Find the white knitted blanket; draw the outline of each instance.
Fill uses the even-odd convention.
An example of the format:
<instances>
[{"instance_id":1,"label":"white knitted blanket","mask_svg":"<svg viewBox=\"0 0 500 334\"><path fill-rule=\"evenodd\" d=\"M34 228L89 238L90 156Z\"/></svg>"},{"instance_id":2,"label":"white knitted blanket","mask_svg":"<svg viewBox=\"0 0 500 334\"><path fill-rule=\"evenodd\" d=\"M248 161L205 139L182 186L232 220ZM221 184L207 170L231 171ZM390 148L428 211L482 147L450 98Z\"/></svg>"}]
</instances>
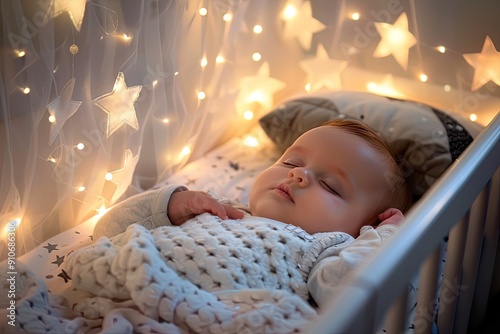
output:
<instances>
[{"instance_id":1,"label":"white knitted blanket","mask_svg":"<svg viewBox=\"0 0 500 334\"><path fill-rule=\"evenodd\" d=\"M307 275L323 250L346 241L344 234L327 234L314 237L297 228L266 223L253 219L246 221L223 221L205 213L179 227L167 226L149 231L138 225L130 225L126 232L112 239L102 238L92 245L78 250L70 256L66 268L75 288L88 293L90 297L79 300L71 310L61 301L51 297L42 280L34 278L28 271L17 280L30 286L17 304L17 325L27 332L82 333L98 331L106 333L148 332L171 333L287 333L306 332L304 326L316 316L316 311L308 304Z\"/></svg>"}]
</instances>

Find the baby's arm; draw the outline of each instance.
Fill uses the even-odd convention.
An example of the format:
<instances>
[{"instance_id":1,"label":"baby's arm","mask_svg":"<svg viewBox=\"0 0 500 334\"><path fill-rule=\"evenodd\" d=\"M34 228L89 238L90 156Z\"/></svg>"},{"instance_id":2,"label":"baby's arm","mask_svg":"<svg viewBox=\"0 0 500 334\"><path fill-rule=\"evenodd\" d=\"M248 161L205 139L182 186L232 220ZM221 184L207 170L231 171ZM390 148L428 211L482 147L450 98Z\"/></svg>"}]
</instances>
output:
<instances>
[{"instance_id":1,"label":"baby's arm","mask_svg":"<svg viewBox=\"0 0 500 334\"><path fill-rule=\"evenodd\" d=\"M93 235L95 241L102 236L112 237L125 231L130 224L137 223L149 229L169 225L180 225L198 214L208 212L218 216L222 219L230 218L235 219L243 218L243 213L229 205L220 203L205 192L195 191L190 191L186 187L177 185L171 185L152 191L148 191L131 197L115 205L99 220L94 228Z\"/></svg>"},{"instance_id":2,"label":"baby's arm","mask_svg":"<svg viewBox=\"0 0 500 334\"><path fill-rule=\"evenodd\" d=\"M124 232L129 225L136 223L142 225L148 229L166 225L171 225L167 212L167 208L171 195L176 191L188 189L179 185L169 185L156 190L144 192L131 197L115 205L101 217L94 228L93 235L94 241L103 236L109 237L109 238Z\"/></svg>"},{"instance_id":3,"label":"baby's arm","mask_svg":"<svg viewBox=\"0 0 500 334\"><path fill-rule=\"evenodd\" d=\"M402 220L400 215L389 210L381 214L382 223L376 228L369 226L362 227L359 237L350 243L339 248L337 253L322 260L312 268L311 272L308 278L308 286L311 295L320 308L328 304L331 299L343 289L345 288L343 285L348 274L371 256L389 239L395 234L398 229L398 225Z\"/></svg>"}]
</instances>

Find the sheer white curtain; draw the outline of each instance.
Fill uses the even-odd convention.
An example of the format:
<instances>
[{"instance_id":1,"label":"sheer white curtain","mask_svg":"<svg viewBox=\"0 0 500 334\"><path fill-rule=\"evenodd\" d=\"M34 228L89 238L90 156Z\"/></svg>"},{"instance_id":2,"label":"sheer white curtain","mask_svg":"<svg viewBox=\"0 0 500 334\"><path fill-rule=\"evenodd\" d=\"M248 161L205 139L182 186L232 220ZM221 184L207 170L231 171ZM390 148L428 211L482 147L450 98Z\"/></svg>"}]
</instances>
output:
<instances>
[{"instance_id":1,"label":"sheer white curtain","mask_svg":"<svg viewBox=\"0 0 500 334\"><path fill-rule=\"evenodd\" d=\"M9 0L0 2L1 31L0 88L0 224L1 234L0 257L5 258L6 229L15 225L17 254L21 255L50 237L77 225L125 196L147 189L216 145L251 128L264 113L288 97L320 90L342 89L367 90L421 101L465 114L475 113L487 120L498 111L498 86L493 75L474 92L470 90L475 69L464 60L462 54L479 53L487 35L500 47L497 23L498 1L483 2L472 11L466 0L436 4L430 0L403 2L393 1L261 0ZM375 52L383 39L374 22L396 24L403 13L416 42L396 57L397 50ZM463 28L464 11L468 13L469 28ZM437 48L440 44L451 47L444 55ZM428 82L421 82L422 73L428 74Z\"/></svg>"},{"instance_id":2,"label":"sheer white curtain","mask_svg":"<svg viewBox=\"0 0 500 334\"><path fill-rule=\"evenodd\" d=\"M238 20L224 21L221 17L228 12L238 16L238 7L248 5L221 1L25 1L1 1L2 50L0 86L1 102L1 171L0 198L2 238L1 255L5 256L5 230L8 223L13 221L17 224L16 243L18 256L51 236L75 226L98 212L101 207L108 207L122 196L146 189L215 145L220 140L245 130L252 123L239 121L232 103L216 103L230 94L234 79L231 62L216 62L216 57L221 51L234 49ZM237 120L241 123L238 128L229 126ZM221 75L227 85L221 90ZM206 8L207 15L199 14L202 7ZM205 100L197 95L203 91L206 95ZM206 58L206 65L199 62Z\"/></svg>"}]
</instances>

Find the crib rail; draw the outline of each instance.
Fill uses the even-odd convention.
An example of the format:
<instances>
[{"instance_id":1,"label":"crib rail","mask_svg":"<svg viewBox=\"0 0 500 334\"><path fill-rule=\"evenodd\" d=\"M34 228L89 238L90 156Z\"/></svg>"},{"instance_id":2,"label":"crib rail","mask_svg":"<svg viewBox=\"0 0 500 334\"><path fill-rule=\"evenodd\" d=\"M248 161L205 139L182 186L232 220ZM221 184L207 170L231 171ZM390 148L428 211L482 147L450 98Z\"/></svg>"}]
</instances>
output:
<instances>
[{"instance_id":1,"label":"crib rail","mask_svg":"<svg viewBox=\"0 0 500 334\"><path fill-rule=\"evenodd\" d=\"M499 234L500 180L500 117L498 113L494 120L479 135L459 158L408 213L407 220L395 237L382 248L373 259L352 273L350 284L324 311L317 321L311 324L307 332L319 334L346 333L372 333L385 326L389 333L401 333L406 320L405 303L408 283L417 273L421 273L419 287L418 306L414 321L416 333L430 333L434 322L434 309L433 304L436 300L437 292L441 292L437 321L440 333L458 333L467 331L468 325L477 326L484 314L492 277ZM442 238L449 233L449 238L446 263L442 280L438 279Z\"/></svg>"}]
</instances>

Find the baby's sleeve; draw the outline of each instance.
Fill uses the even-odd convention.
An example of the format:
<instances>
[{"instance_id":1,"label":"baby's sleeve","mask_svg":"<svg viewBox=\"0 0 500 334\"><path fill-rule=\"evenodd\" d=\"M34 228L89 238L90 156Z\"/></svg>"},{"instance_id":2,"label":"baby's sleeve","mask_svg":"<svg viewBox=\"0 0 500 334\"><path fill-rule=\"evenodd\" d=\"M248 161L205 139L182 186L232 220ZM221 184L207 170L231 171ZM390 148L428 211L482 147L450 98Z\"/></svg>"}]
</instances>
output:
<instances>
[{"instance_id":1,"label":"baby's sleeve","mask_svg":"<svg viewBox=\"0 0 500 334\"><path fill-rule=\"evenodd\" d=\"M368 258L388 240L397 230L398 226L389 224L375 228L368 226L364 226L361 230L359 237L350 243L346 243L344 247L338 246L338 251L318 262L312 269L308 279L308 286L310 294L320 309L329 303L331 299L341 291L346 278L350 272Z\"/></svg>"},{"instance_id":2,"label":"baby's sleeve","mask_svg":"<svg viewBox=\"0 0 500 334\"><path fill-rule=\"evenodd\" d=\"M128 226L134 223L138 223L148 229L156 228L160 226L171 225L167 210L169 201L172 194L177 190L188 190L184 186L176 185L169 185L152 191L147 191L133 196L115 205L99 219L93 231L93 238L96 240L103 236L110 238L124 232Z\"/></svg>"}]
</instances>

